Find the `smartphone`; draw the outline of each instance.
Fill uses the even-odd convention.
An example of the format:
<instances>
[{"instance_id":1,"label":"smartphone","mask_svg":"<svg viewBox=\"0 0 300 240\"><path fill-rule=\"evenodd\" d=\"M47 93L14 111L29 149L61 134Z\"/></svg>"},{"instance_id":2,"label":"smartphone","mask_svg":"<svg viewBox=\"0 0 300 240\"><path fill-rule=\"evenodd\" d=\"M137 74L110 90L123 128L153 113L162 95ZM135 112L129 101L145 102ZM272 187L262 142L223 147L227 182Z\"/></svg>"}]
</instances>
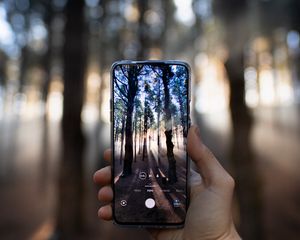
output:
<instances>
[{"instance_id":1,"label":"smartphone","mask_svg":"<svg viewBox=\"0 0 300 240\"><path fill-rule=\"evenodd\" d=\"M190 122L189 110L190 96L190 68L187 63L179 61L120 61L113 64L111 70L111 105L112 167L112 182L114 197L112 206L114 222L119 225L128 226L163 228L174 227L178 228L184 225L189 200L188 187L188 176L189 162L186 150L187 134Z\"/></svg>"}]
</instances>

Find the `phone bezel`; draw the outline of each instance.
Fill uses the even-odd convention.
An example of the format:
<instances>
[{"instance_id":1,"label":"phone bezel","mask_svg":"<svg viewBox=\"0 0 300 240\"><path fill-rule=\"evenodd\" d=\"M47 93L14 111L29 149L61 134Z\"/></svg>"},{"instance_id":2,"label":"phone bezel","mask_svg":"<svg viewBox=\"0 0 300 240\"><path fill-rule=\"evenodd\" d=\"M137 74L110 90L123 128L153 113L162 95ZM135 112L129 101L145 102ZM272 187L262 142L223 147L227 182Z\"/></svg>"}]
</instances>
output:
<instances>
[{"instance_id":1,"label":"phone bezel","mask_svg":"<svg viewBox=\"0 0 300 240\"><path fill-rule=\"evenodd\" d=\"M154 223L144 222L124 222L118 221L115 215L115 196L114 173L114 168L115 163L114 158L114 144L113 140L114 132L113 134L114 128L114 100L113 102L114 94L113 80L114 74L114 70L117 66L122 65L133 65L142 64L147 65L145 64L152 65L181 65L187 68L188 76L188 89L187 93L188 97L187 106L187 117L188 129L191 124L190 115L191 89L191 69L188 63L183 61L173 60L168 60L164 61L158 60L134 61L128 60L122 60L113 63L111 67L110 78L110 87L111 91L110 104L111 133L111 161L112 159L111 168L111 172L112 176L111 180L111 184L113 192L112 209L113 218L114 224L122 227L147 228L181 228L185 225L185 220L179 223L158 223L152 222ZM189 157L186 152L186 178L187 176L186 187L187 196L186 205L186 210L188 209L189 203L189 198L190 190L189 185L190 163Z\"/></svg>"}]
</instances>

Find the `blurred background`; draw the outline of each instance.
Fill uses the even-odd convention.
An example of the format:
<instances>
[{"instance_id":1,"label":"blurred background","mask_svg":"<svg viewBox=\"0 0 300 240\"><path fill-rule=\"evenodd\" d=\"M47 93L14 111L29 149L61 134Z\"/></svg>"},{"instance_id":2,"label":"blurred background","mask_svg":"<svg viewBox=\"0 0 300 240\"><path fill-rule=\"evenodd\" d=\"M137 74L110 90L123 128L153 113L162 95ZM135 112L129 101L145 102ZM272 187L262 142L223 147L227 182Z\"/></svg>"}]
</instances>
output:
<instances>
[{"instance_id":1,"label":"blurred background","mask_svg":"<svg viewBox=\"0 0 300 240\"><path fill-rule=\"evenodd\" d=\"M93 172L106 164L102 159L103 150L110 146L109 111L110 85L110 66L114 61L124 59L177 59L186 61L192 66L192 120L200 126L203 140L214 152L222 164L236 180L234 203L234 220L243 239L300 239L300 178L299 172L300 150L300 34L300 1L296 0L80 0L0 0L0 219L0 239L150 239L145 230L123 229L97 219L97 210L100 205L96 196L98 187L92 181Z\"/></svg>"}]
</instances>

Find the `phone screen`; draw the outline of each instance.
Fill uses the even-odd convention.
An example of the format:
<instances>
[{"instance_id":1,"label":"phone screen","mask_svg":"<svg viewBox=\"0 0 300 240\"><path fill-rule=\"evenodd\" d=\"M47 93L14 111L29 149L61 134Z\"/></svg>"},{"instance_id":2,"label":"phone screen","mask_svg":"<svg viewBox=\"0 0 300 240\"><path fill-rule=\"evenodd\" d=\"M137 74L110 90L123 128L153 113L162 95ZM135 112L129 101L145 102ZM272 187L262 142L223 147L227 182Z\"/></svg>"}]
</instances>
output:
<instances>
[{"instance_id":1,"label":"phone screen","mask_svg":"<svg viewBox=\"0 0 300 240\"><path fill-rule=\"evenodd\" d=\"M189 70L188 65L182 62L148 62L122 63L114 64L112 68L112 113L113 179L114 200L113 205L115 221L119 224L135 225L176 225L184 223L187 206L187 180L188 158L186 151L187 133L189 125Z\"/></svg>"}]
</instances>

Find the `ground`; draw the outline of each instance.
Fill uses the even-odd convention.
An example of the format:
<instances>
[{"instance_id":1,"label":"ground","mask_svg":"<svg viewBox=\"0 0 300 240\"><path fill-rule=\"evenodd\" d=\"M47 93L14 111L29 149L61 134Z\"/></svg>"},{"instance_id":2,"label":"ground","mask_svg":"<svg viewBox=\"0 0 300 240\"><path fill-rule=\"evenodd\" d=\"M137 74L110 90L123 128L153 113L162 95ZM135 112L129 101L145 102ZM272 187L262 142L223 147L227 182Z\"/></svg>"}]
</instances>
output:
<instances>
[{"instance_id":1,"label":"ground","mask_svg":"<svg viewBox=\"0 0 300 240\"><path fill-rule=\"evenodd\" d=\"M49 123L46 132L43 123L43 119L26 120L8 117L0 120L0 194L1 198L0 213L0 239L47 239L54 229L57 199L57 182L59 169L58 152L61 145L59 141L59 124L54 122ZM255 111L256 120L252 134L252 142L256 158L255 162L258 173L262 176L263 226L266 240L298 239L300 234L300 178L299 174L300 138L299 110L295 107L276 109L259 109ZM78 235L78 239L149 239L148 234L143 230L117 228L110 222L101 221L97 217L97 209L99 205L96 196L97 188L92 181L92 175L95 169L105 165L101 159L102 151L109 146L109 129L107 124L100 129L100 141L96 140L96 125L89 124L84 126L88 137L85 158L85 188L86 230L82 235ZM229 157L230 124L227 115L216 115L196 116L195 120L201 121L201 132L205 141L228 171L231 172ZM100 150L95 147L100 145Z\"/></svg>"},{"instance_id":2,"label":"ground","mask_svg":"<svg viewBox=\"0 0 300 240\"><path fill-rule=\"evenodd\" d=\"M140 221L144 219L149 223L157 221L173 223L179 223L184 220L186 199L185 186L186 182L185 175L185 155L182 149L175 148L174 150L176 162L176 169L178 181L175 183L169 183L168 178L168 161L165 148L160 150L160 164L157 159L157 148L152 144L150 150L148 147L144 161L142 156L142 152L137 154L136 161L133 161L132 166L132 173L130 176L122 177L122 165L118 166L118 160L116 168L115 189L116 195L115 202L117 217L122 222L128 222ZM155 207L151 209L151 210L145 207L145 201L150 198L155 200ZM180 206L173 208L174 201L180 201ZM127 202L126 206L122 206L121 202L125 200Z\"/></svg>"}]
</instances>

